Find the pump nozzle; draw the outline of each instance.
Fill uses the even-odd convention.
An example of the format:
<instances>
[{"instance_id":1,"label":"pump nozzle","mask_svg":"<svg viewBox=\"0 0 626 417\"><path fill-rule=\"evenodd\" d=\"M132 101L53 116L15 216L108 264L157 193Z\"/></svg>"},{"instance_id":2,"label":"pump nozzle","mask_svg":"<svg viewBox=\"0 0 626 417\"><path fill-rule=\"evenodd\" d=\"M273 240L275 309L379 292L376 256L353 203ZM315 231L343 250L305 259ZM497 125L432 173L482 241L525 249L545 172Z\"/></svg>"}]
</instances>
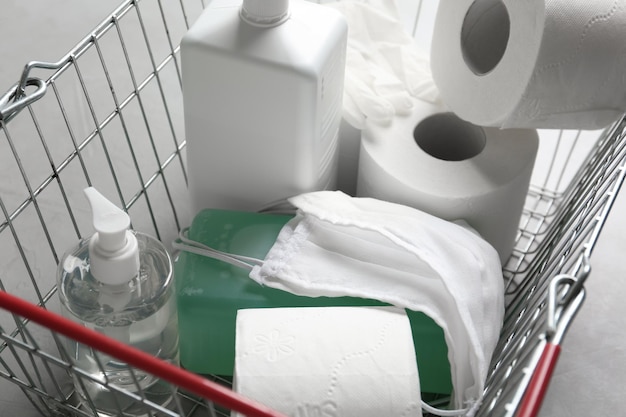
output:
<instances>
[{"instance_id":1,"label":"pump nozzle","mask_svg":"<svg viewBox=\"0 0 626 417\"><path fill-rule=\"evenodd\" d=\"M97 233L92 238L89 246L91 270L92 275L102 282L110 284L119 284L127 282L139 272L139 254L137 241L135 236L129 232L130 220L128 214L112 203L92 186L83 190L91 207L93 218L93 225Z\"/></svg>"},{"instance_id":2,"label":"pump nozzle","mask_svg":"<svg viewBox=\"0 0 626 417\"><path fill-rule=\"evenodd\" d=\"M126 240L126 232L130 226L130 218L127 213L116 206L107 199L93 187L88 187L84 191L91 207L93 219L93 225L99 236L99 246L106 251L113 252L124 247Z\"/></svg>"}]
</instances>

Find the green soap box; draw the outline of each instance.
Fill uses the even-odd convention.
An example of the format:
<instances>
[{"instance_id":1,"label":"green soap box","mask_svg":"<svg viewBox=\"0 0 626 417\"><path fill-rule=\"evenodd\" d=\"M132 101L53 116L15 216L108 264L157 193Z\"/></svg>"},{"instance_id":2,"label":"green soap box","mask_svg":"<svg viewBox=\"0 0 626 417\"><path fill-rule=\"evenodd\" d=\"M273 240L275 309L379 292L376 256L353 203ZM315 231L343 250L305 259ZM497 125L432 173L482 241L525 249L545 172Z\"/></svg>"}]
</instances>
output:
<instances>
[{"instance_id":1,"label":"green soap box","mask_svg":"<svg viewBox=\"0 0 626 417\"><path fill-rule=\"evenodd\" d=\"M294 295L287 292L262 286L249 278L246 270L221 261L183 251L175 262L176 289L178 309L181 365L192 372L230 377L233 373L235 349L235 323L237 310L251 308L333 306L380 306L386 304L373 300L350 297L320 297L314 298ZM255 213L213 209L208 209L200 212L194 219L188 231L188 238L221 251L263 259L273 244L283 225L291 219L292 215ZM450 394L452 389L446 345L442 329L423 313L407 310L412 330L420 377L421 390L425 393Z\"/></svg>"}]
</instances>

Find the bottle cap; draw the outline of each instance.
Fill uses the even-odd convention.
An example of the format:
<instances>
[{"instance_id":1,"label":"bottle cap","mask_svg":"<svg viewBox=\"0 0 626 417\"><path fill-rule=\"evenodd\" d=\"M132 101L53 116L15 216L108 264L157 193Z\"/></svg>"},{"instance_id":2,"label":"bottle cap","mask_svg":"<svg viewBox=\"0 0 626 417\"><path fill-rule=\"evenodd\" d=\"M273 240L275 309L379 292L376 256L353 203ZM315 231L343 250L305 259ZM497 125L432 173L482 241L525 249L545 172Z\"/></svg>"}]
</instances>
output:
<instances>
[{"instance_id":1,"label":"bottle cap","mask_svg":"<svg viewBox=\"0 0 626 417\"><path fill-rule=\"evenodd\" d=\"M247 22L256 26L264 26L268 27L275 26L282 23L288 18L289 12L289 0L244 0L241 9L241 17Z\"/></svg>"},{"instance_id":2,"label":"bottle cap","mask_svg":"<svg viewBox=\"0 0 626 417\"><path fill-rule=\"evenodd\" d=\"M119 208L107 199L92 186L83 190L91 207L93 219L93 225L96 232L90 240L89 244L90 264L90 272L97 280L105 284L116 285L126 283L138 274L140 268L138 243L134 234L129 230L130 224L130 218L127 213Z\"/></svg>"}]
</instances>

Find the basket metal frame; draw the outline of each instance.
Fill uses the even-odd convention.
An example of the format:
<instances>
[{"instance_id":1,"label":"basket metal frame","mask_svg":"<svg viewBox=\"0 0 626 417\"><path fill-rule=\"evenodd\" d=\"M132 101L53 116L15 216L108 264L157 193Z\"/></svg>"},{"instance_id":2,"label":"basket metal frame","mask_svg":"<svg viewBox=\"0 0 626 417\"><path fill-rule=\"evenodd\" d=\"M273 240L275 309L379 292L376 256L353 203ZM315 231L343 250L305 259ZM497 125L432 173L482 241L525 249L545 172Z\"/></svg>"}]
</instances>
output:
<instances>
[{"instance_id":1,"label":"basket metal frame","mask_svg":"<svg viewBox=\"0 0 626 417\"><path fill-rule=\"evenodd\" d=\"M63 179L65 170L77 164L85 182L90 186L100 178L89 166L87 150L94 141L100 144L117 197L127 211L138 210L146 216L148 231L167 243L189 221L188 215L175 193L186 186L185 142L176 126L180 117L169 100L165 77L166 68L175 74L174 85L181 86L178 39L173 33L167 9L173 4L180 9L182 31L189 25L205 4L199 0L126 0L92 32L56 63L30 62L25 68L21 78L0 100L0 140L13 159L24 190L17 202L8 200L0 193L0 236L15 245L25 275L18 280L34 294L31 301L40 306L53 309L55 295L54 276L43 273L24 242L18 222L32 211L53 263L58 264L62 250L50 225L43 199L48 189L54 188L58 203L66 210L73 238L80 238L87 232L74 205L74 198ZM528 195L514 252L504 269L507 293L505 321L486 384L485 397L477 416L522 416L524 397L529 391L547 345L560 345L567 329L584 300L584 282L590 272L590 257L626 175L626 118L603 132L576 172L563 190L547 186L547 181L532 185ZM88 401L81 404L68 381L73 374L79 382L92 377L72 364L60 336L21 316L0 312L0 378L18 387L41 415L97 416L95 407ZM149 402L139 389L135 392L122 390L105 381L103 385L127 398L147 406L150 414L173 416L200 416L227 415L228 411L209 401L176 389L175 401L165 408ZM21 130L12 131L15 123L30 124L50 167L50 172L39 182L33 182L23 161L27 156L20 152ZM53 98L73 148L61 161L53 155L54 142L41 122L46 113L37 104L42 97ZM117 152L105 131L110 123L120 124L139 187L129 194L122 184L126 177L118 173L115 156ZM89 53L95 52L114 106L102 116L80 61ZM120 94L101 44L106 35L115 35L132 85L130 93ZM67 74L76 80L86 105L90 128L80 137L74 125L76 117L67 106L67 95L58 81ZM135 72L131 49L122 22L132 18L140 27L150 69L144 78ZM167 119L165 133L152 126L144 90L156 87ZM148 29L143 7L149 3L156 8L155 16L166 35L164 55L158 55ZM140 148L131 133L125 114L126 106L136 106L149 138L149 146ZM552 158L569 159L577 139L560 137ZM156 169L146 174L140 159L146 153L153 155ZM560 185L562 170L551 167L546 175ZM0 274L0 290L13 292L6 276ZM159 214L165 207L171 222L164 224ZM169 143L170 153L162 154L162 138ZM420 1L415 21L416 26L421 8ZM36 77L35 72L43 72L46 77Z\"/></svg>"}]
</instances>

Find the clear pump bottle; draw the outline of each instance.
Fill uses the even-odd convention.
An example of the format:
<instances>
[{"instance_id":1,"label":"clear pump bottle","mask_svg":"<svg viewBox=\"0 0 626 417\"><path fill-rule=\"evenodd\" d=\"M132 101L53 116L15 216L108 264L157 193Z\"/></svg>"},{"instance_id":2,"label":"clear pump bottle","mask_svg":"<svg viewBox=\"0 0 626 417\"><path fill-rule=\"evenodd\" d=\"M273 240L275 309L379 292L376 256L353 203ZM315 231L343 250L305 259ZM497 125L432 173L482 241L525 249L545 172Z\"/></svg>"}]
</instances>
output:
<instances>
[{"instance_id":1,"label":"clear pump bottle","mask_svg":"<svg viewBox=\"0 0 626 417\"><path fill-rule=\"evenodd\" d=\"M83 325L174 364L178 364L178 342L177 313L174 294L172 261L165 247L157 240L142 233L130 230L130 219L128 215L109 201L95 189L91 187L84 190L92 209L95 233L91 238L81 240L78 245L66 253L60 263L57 278L62 312L66 317ZM170 402L174 393L168 384L138 369L131 369L116 359L68 339L66 343L67 351L76 366L89 374L91 378L75 377L75 387L84 403L95 406L100 415L129 416L147 415L147 407L135 400L116 393L104 384L110 384L139 395L144 395L147 400L163 406Z\"/></svg>"}]
</instances>

